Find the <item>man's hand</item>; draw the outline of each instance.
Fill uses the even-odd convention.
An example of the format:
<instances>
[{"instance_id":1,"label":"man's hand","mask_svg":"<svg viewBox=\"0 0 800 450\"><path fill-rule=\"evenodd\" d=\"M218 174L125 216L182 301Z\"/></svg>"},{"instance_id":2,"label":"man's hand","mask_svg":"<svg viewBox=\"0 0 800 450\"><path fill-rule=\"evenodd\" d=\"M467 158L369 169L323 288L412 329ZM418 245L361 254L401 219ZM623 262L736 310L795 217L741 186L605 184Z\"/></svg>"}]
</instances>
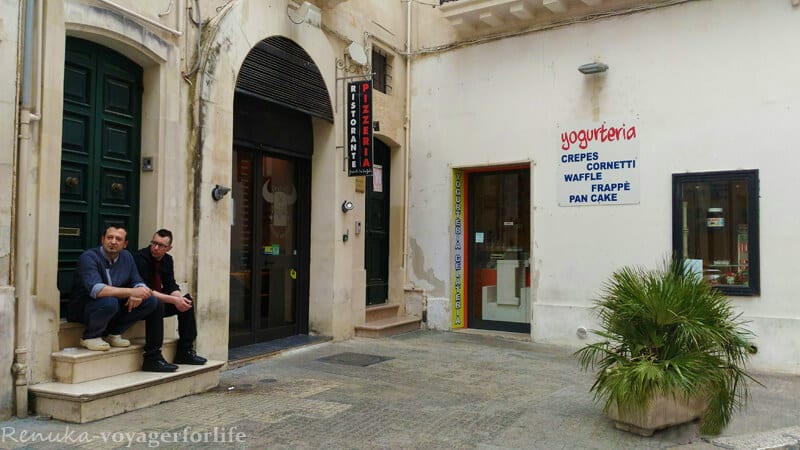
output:
<instances>
[{"instance_id":1,"label":"man's hand","mask_svg":"<svg viewBox=\"0 0 800 450\"><path fill-rule=\"evenodd\" d=\"M142 286L132 288L132 291L130 297L137 297L141 299L147 298L153 295L152 290L148 287Z\"/></svg>"},{"instance_id":2,"label":"man's hand","mask_svg":"<svg viewBox=\"0 0 800 450\"><path fill-rule=\"evenodd\" d=\"M192 306L192 301L182 296L171 296L174 305L178 311L183 312L189 310Z\"/></svg>"},{"instance_id":3,"label":"man's hand","mask_svg":"<svg viewBox=\"0 0 800 450\"><path fill-rule=\"evenodd\" d=\"M143 298L142 297L130 296L127 301L125 305L126 306L128 307L128 312L132 311L133 309L137 307L143 302Z\"/></svg>"}]
</instances>

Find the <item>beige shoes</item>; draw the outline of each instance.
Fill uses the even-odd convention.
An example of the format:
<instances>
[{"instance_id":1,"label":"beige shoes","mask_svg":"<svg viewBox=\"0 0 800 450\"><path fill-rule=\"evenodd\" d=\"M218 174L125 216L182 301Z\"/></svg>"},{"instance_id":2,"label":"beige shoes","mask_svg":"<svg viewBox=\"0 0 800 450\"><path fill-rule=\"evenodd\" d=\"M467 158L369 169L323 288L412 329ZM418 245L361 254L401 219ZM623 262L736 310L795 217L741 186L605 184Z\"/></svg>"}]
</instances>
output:
<instances>
[{"instance_id":1,"label":"beige shoes","mask_svg":"<svg viewBox=\"0 0 800 450\"><path fill-rule=\"evenodd\" d=\"M99 337L87 339L80 339L80 345L92 351L106 351L113 347L126 347L130 346L130 341L121 337L121 335L109 335L104 338Z\"/></svg>"},{"instance_id":2,"label":"beige shoes","mask_svg":"<svg viewBox=\"0 0 800 450\"><path fill-rule=\"evenodd\" d=\"M110 349L110 345L99 337L95 337L97 338L83 339L80 340L80 345L90 350L97 351L105 351Z\"/></svg>"},{"instance_id":3,"label":"beige shoes","mask_svg":"<svg viewBox=\"0 0 800 450\"><path fill-rule=\"evenodd\" d=\"M103 339L112 347L126 347L130 346L130 341L121 337L121 335L112 335L110 334Z\"/></svg>"}]
</instances>

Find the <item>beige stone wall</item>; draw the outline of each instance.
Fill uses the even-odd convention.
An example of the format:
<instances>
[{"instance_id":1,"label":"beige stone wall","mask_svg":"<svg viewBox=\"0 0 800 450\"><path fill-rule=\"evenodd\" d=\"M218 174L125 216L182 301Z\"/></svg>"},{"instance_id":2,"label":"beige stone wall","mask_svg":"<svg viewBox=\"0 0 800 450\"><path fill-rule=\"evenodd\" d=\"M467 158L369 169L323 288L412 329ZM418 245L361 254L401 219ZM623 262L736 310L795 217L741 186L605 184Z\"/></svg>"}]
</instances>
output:
<instances>
[{"instance_id":1,"label":"beige stone wall","mask_svg":"<svg viewBox=\"0 0 800 450\"><path fill-rule=\"evenodd\" d=\"M7 71L0 82L0 420L8 419L13 411L13 379L11 368L13 361L15 334L15 302L14 289L11 285L12 249L12 228L14 167L16 150L15 127L17 88L16 76ZM19 27L19 9L17 2L5 1L0 3L0 60L0 66L8 68L17 66Z\"/></svg>"},{"instance_id":2,"label":"beige stone wall","mask_svg":"<svg viewBox=\"0 0 800 450\"><path fill-rule=\"evenodd\" d=\"M15 338L14 335L15 330L14 323L14 289L8 286L0 286L0 402L0 420L8 419L13 414L13 406L14 384L11 368L13 363L14 347Z\"/></svg>"},{"instance_id":3,"label":"beige stone wall","mask_svg":"<svg viewBox=\"0 0 800 450\"><path fill-rule=\"evenodd\" d=\"M389 304L400 304L403 311L403 291L406 280L404 264L405 248L404 241L405 216L406 144L406 68L407 37L406 6L403 2L389 2L378 0L351 0L324 12L323 21L324 26L335 31L329 37L337 43L337 57L347 61L343 53L351 41L363 45L369 54L371 48L375 47L388 56L390 87L385 94L378 91L373 92L374 121L380 121L380 131L374 133L374 137L382 141L391 148L390 225ZM364 241L362 236L354 236L355 222L359 221L364 224L363 194L356 193L354 184L348 189L361 207L350 213L351 217L345 227L351 231L351 239L348 243L352 249L352 312L354 323L362 323L364 319L365 299ZM343 96L340 91L339 97L340 103ZM341 134L341 126L336 131ZM336 88L341 89L341 83Z\"/></svg>"},{"instance_id":4,"label":"beige stone wall","mask_svg":"<svg viewBox=\"0 0 800 450\"><path fill-rule=\"evenodd\" d=\"M125 55L143 68L142 155L154 158L155 171L141 173L139 242L130 242L130 248L143 246L156 228L167 227L175 233L176 276L183 289L195 294L199 327L198 352L213 359L227 359L229 302L230 196L216 203L209 194L215 184L230 186L232 173L232 108L236 76L247 53L258 41L277 34L293 40L311 56L322 75L333 105L342 95L337 64L350 40L381 47L392 59L393 92L375 95L375 119L381 121L381 132L375 135L392 147L391 250L390 303L402 303L404 200L405 159L405 7L401 3L367 0L340 3L333 9L323 5L321 27L309 23L293 24L286 13L294 14L297 4L288 0L244 1L200 1L201 12L206 23L200 65L194 66L198 27L190 20L192 1L163 2L159 0L69 0L44 2L43 79L41 121L34 124L29 177L20 177L16 192L28 195L32 205L27 240L13 240L10 234L13 148L15 100L13 87L0 86L0 139L10 140L0 147L0 332L0 360L13 361L14 287L8 285L11 250L23 252L31 272L31 321L26 329L30 344L31 383L40 383L52 379L51 352L58 349L59 295L56 287L63 94L64 45L66 36L75 36L101 44ZM355 235L355 221L364 222L364 194L356 191L354 178L348 178L343 170L341 107L334 104L336 123L313 119L314 153L312 164L312 231L310 313L310 331L340 339L353 335L353 326L364 321L364 237ZM0 62L16 66L16 21L0 23ZM0 372L0 416L11 408L12 383L7 369ZM0 1L0 18L16 17L16 2ZM346 215L338 208L344 199L352 200L358 207ZM349 231L350 241L343 242L342 235Z\"/></svg>"},{"instance_id":5,"label":"beige stone wall","mask_svg":"<svg viewBox=\"0 0 800 450\"><path fill-rule=\"evenodd\" d=\"M13 168L14 164L16 144L14 128L16 113L17 84L16 77L7 72L0 83L0 115L3 119L0 123L0 286L8 285L10 281L11 251L11 230ZM0 7L0 38L0 63L4 67L16 67L17 63L19 28L18 24L19 8L12 2L1 2Z\"/></svg>"},{"instance_id":6,"label":"beige stone wall","mask_svg":"<svg viewBox=\"0 0 800 450\"><path fill-rule=\"evenodd\" d=\"M141 21L131 20L122 12L102 8L97 4L68 1L44 3L46 28L43 50L44 65L50 70L44 72L41 123L38 127L38 142L34 165L39 177L26 179L17 189L27 189L35 195L36 208L32 219L36 225L36 232L30 242L16 242L17 248L30 254L35 273L32 323L30 328L32 377L34 383L49 380L52 375L50 353L58 348L59 296L56 286L60 176L61 119L63 106L64 41L67 35L84 38L116 50L142 66L144 70L142 133L142 155L156 157L157 171L142 174L140 200L140 242L131 242L129 247L137 247L150 238L150 233L158 226L171 227L180 236L185 227L185 217L190 214L180 200L188 192L186 164L180 158L186 128L179 124L181 90L179 40L176 34ZM175 251L177 260L184 260L187 251L180 247ZM174 211L168 212L168 207L180 211L180 218L176 221ZM185 273L178 272L178 280L185 279Z\"/></svg>"},{"instance_id":7,"label":"beige stone wall","mask_svg":"<svg viewBox=\"0 0 800 450\"><path fill-rule=\"evenodd\" d=\"M282 14L291 4L277 1L262 3L233 3L218 22L213 23L215 34L207 44L209 57L202 69L203 75L198 84L203 90L199 93L203 117L200 121L201 137L201 191L209 190L215 183L230 185L231 132L230 117L235 77L246 55L255 43L276 34L290 38L306 50L319 68L335 108L336 124L314 119L314 155L312 160L311 265L309 326L311 331L341 339L352 335L354 325L364 321L365 287L363 235L355 235L356 222L364 223L364 194L356 192L355 181L343 172L341 146L343 139L340 117L343 83L335 79L345 74L337 71L336 60L344 57L344 49L351 40L372 46L373 36L380 35L382 47L394 56L394 81L397 86L389 97L376 94L376 117L385 133L381 138L394 148L392 228L401 237L403 225L402 202L404 171L404 154L401 145L404 141L403 115L405 76L400 52L403 41L402 9L398 7L387 8L386 2L363 2L359 5L340 5L333 9L322 9L323 30L308 23L294 24ZM201 195L200 210L209 212L200 216L198 241L215 243L198 247L197 258L198 293L220 300L198 310L206 322L205 335L199 339L200 348L211 355L224 355L227 350L228 304L228 262L215 256L229 253L228 197L217 204ZM393 303L400 302L402 279L402 250L395 245L391 253ZM346 198L358 206L345 216L338 207ZM394 37L374 22L382 19L399 34ZM353 14L349 7L360 7L375 14ZM343 234L349 234L350 240L343 242ZM364 32L371 34L364 42ZM213 241L212 236L223 237Z\"/></svg>"}]
</instances>

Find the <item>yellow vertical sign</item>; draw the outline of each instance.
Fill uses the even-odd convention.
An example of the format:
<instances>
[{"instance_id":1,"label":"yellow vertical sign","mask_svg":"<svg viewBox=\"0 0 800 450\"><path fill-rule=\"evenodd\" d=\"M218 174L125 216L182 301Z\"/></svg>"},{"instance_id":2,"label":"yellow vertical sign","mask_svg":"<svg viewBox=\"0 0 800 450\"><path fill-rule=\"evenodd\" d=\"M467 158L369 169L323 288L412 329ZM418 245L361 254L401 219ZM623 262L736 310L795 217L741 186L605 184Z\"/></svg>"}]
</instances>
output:
<instances>
[{"instance_id":1,"label":"yellow vertical sign","mask_svg":"<svg viewBox=\"0 0 800 450\"><path fill-rule=\"evenodd\" d=\"M465 325L464 290L465 271L464 273L464 199L463 195L464 179L464 174L462 170L453 170L453 198L452 198L453 210L451 228L453 230L452 243L453 241L451 284L451 292L452 328L463 328Z\"/></svg>"}]
</instances>

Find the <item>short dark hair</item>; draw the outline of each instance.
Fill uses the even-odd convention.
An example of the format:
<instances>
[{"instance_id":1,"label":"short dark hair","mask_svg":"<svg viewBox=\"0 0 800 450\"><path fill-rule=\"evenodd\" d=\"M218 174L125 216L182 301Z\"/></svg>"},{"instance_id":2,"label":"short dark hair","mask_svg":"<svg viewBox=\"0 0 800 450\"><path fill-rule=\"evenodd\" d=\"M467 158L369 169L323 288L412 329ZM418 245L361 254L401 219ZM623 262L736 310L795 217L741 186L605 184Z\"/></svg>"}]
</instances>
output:
<instances>
[{"instance_id":1,"label":"short dark hair","mask_svg":"<svg viewBox=\"0 0 800 450\"><path fill-rule=\"evenodd\" d=\"M106 226L103 233L103 234L101 238L105 236L108 232L108 230L112 228L124 230L126 239L127 241L127 228L124 224L120 223L112 223L107 225Z\"/></svg>"},{"instance_id":2,"label":"short dark hair","mask_svg":"<svg viewBox=\"0 0 800 450\"><path fill-rule=\"evenodd\" d=\"M173 242L173 235L171 231L166 229L159 229L155 234L163 238L169 238L169 244L171 245Z\"/></svg>"}]
</instances>

